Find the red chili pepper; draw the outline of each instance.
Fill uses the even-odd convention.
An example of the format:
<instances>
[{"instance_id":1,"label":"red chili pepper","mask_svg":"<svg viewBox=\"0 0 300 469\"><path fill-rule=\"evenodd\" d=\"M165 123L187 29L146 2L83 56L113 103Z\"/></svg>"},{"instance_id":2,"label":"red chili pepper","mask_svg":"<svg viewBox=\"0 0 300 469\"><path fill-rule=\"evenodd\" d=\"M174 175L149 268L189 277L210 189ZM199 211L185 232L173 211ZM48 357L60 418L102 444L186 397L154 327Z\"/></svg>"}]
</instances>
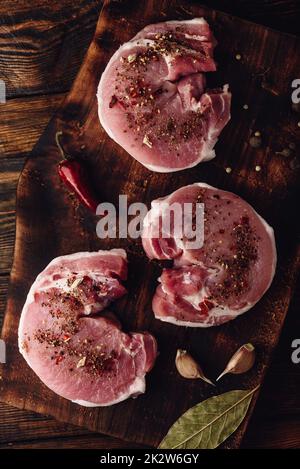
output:
<instances>
[{"instance_id":1,"label":"red chili pepper","mask_svg":"<svg viewBox=\"0 0 300 469\"><path fill-rule=\"evenodd\" d=\"M59 141L59 138L62 134L62 132L57 132L55 136L56 143L64 159L58 164L58 173L61 179L76 195L80 202L88 208L95 213L99 203L93 191L89 186L88 175L83 163L76 160L71 157L65 153Z\"/></svg>"}]
</instances>

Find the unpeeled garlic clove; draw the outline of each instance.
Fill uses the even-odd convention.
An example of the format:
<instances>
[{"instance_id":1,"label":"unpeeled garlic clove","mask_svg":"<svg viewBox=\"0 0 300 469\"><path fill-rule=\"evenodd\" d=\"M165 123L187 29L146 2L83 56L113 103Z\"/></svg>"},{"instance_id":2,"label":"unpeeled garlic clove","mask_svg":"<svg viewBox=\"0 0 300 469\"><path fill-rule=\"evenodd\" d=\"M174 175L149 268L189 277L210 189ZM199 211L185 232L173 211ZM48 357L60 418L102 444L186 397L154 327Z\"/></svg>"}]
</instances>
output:
<instances>
[{"instance_id":1,"label":"unpeeled garlic clove","mask_svg":"<svg viewBox=\"0 0 300 469\"><path fill-rule=\"evenodd\" d=\"M190 379L201 379L206 382L214 386L216 385L206 377L203 373L200 366L194 359L186 350L178 349L177 352L175 361L176 367L180 375L185 378Z\"/></svg>"},{"instance_id":2,"label":"unpeeled garlic clove","mask_svg":"<svg viewBox=\"0 0 300 469\"><path fill-rule=\"evenodd\" d=\"M231 373L232 374L240 374L244 373L248 371L253 367L255 360L255 348L250 342L241 346L230 359L225 369L219 376L216 380L217 381L222 377L227 374Z\"/></svg>"}]
</instances>

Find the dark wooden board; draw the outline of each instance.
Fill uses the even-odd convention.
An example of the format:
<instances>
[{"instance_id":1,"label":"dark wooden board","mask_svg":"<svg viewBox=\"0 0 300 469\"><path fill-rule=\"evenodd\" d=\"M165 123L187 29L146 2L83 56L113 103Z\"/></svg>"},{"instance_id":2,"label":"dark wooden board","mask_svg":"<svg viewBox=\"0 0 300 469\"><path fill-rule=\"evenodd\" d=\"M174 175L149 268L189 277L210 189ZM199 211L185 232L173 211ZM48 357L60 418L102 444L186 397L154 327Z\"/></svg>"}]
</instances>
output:
<instances>
[{"instance_id":1,"label":"dark wooden board","mask_svg":"<svg viewBox=\"0 0 300 469\"><path fill-rule=\"evenodd\" d=\"M1 258L0 285L0 327L2 327L10 270L13 258L15 205L15 192L18 175L22 168L24 159L40 136L49 120L62 102L63 95L53 95L10 99L5 107L0 106L0 185L5 184L0 200L0 246ZM275 355L265 381L241 447L274 447L272 448L298 447L300 439L300 406L297 390L300 385L300 368L292 363L290 357L291 343L300 325L299 309L300 293L300 283L298 283L298 295L294 294ZM104 444L107 449L117 446L117 441L120 448L124 448L125 440L116 440L97 433L97 438L86 429L57 421L50 417L15 408L1 403L0 408L1 433L0 438L1 448L9 447L18 448L43 447L80 447L84 444L88 447ZM9 211L10 220L9 227L5 221Z\"/></svg>"},{"instance_id":2,"label":"dark wooden board","mask_svg":"<svg viewBox=\"0 0 300 469\"><path fill-rule=\"evenodd\" d=\"M1 370L0 399L17 407L52 415L59 419L138 443L156 445L173 421L186 409L197 402L212 395L216 391L201 382L185 382L174 370L174 356L177 347L187 347L197 356L210 376L216 376L232 353L240 344L250 340L256 345L258 353L257 365L247 375L224 378L216 392L239 388L251 388L261 383L280 333L290 300L299 261L299 254L296 233L297 171L290 167L291 158L283 158L275 153L292 141L299 145L298 117L290 112L290 84L299 69L299 39L283 34L197 6L196 2L162 1L160 12L151 1L127 1L107 1L99 20L95 37L71 92L35 148L23 171L18 188L16 246L3 335L8 347L8 362ZM95 234L96 219L76 204L59 182L56 170L59 155L54 143L54 133L58 128L63 130L69 152L88 161L94 181L103 200L117 202L119 193L127 193L130 201L149 201L190 182L203 181L237 193L249 201L275 227L279 254L279 263L276 277L270 290L253 310L229 324L208 330L186 330L154 320L151 310L151 299L160 269L159 264L147 262L138 241L100 241ZM24 362L17 350L17 329L20 312L30 285L39 271L55 256L85 249L109 248L122 245L129 251L130 269L128 284L130 294L113 307L127 330L148 329L158 338L160 354L157 364L147 381L148 389L144 396L104 409L83 409L59 398L43 386ZM107 61L119 44L128 39L145 24L167 18L186 18L203 15L210 21L219 43L217 54L220 69L213 81L221 83L229 82L234 94L232 121L224 131L217 147L218 157L211 162L181 173L161 175L147 171L107 137L98 122L95 95L97 84ZM256 129L262 130L264 143L260 150L252 150L247 143L250 135ZM239 445L246 426L246 422L224 446L233 448ZM229 176L223 169L227 166L234 168ZM260 173L253 171L256 164L263 166ZM237 53L242 55L242 61L234 60ZM244 103L249 105L248 112L242 109Z\"/></svg>"},{"instance_id":3,"label":"dark wooden board","mask_svg":"<svg viewBox=\"0 0 300 469\"><path fill-rule=\"evenodd\" d=\"M260 0L256 1L250 0L206 0L205 4L214 9L218 9L230 14L264 25L283 31L295 34L299 36L299 25L300 3L298 0Z\"/></svg>"}]
</instances>

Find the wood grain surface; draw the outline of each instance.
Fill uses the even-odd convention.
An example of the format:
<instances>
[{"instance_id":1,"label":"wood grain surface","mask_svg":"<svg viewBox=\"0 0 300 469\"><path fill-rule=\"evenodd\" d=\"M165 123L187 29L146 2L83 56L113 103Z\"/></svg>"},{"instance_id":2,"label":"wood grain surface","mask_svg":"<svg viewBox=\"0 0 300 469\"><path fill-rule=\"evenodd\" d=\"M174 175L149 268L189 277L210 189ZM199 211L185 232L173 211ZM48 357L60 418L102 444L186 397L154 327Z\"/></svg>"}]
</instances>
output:
<instances>
[{"instance_id":1,"label":"wood grain surface","mask_svg":"<svg viewBox=\"0 0 300 469\"><path fill-rule=\"evenodd\" d=\"M297 301L290 312L287 325L285 329L285 340L281 340L278 353L275 357L275 361L267 380L256 412L256 416L252 422L245 445L250 446L296 446L299 441L299 428L297 416L299 412L295 399L299 378L295 365L290 364L290 343L293 336L293 331L300 327L297 321ZM12 167L5 161L5 166L1 167L1 204L0 209L1 217L4 211L3 225L1 222L1 252L0 301L1 310L3 311L7 283L8 279L7 275L10 267L13 238L14 210L14 191L18 170L22 164L22 158L26 157L27 150L23 151L24 146L30 150L30 146L35 140L56 106L49 105L49 97L43 97L44 119L39 125L37 118L35 132L29 143L26 137L31 128L30 119L34 119L34 108L30 103L26 105L27 100L23 100L23 112L16 111L15 118L5 126L4 134L0 125L1 141L7 131L13 131L21 124L22 131L18 142L8 139L13 145L9 150L12 161ZM48 428L48 423L53 420L45 417L41 418L33 414L22 411L23 419L25 423L27 415L28 422L18 429L18 416L21 411L2 405L0 411L1 422L10 421L11 431L5 434L6 428L2 434L2 443L20 440L27 440L23 447L38 446L39 442L34 444L32 440L46 438L47 429L43 434L43 428ZM49 442L45 443L44 447L63 446L63 442L59 444L56 438L64 434L66 427L62 424L57 423L49 428ZM283 29L290 30L292 22L284 23L284 18L289 15L293 18L297 14L297 6L294 1L294 9L286 10L285 15L278 14L278 24ZM91 447L95 441L101 442L102 437L109 448L110 439L99 436L91 436ZM34 435L30 433L31 421L42 420ZM261 10L272 9L272 2L260 2ZM73 443L73 447L80 446L80 437L76 437ZM1 161L6 158L5 150L1 149ZM33 112L27 119L22 113L28 111ZM280 8L284 9L284 2L276 2L276 8L280 4ZM72 439L65 442L68 448L72 444ZM2 181L7 181L6 186L2 190ZM228 7L231 3L235 7L234 2L226 2ZM17 163L19 153L21 155L19 163ZM120 447L126 443L119 442ZM88 445L88 438L86 438L86 445ZM36 2L45 4L48 2ZM3 409L9 409L8 413ZM77 430L82 434L83 430ZM14 111L12 107L12 118Z\"/></svg>"},{"instance_id":2,"label":"wood grain surface","mask_svg":"<svg viewBox=\"0 0 300 469\"><path fill-rule=\"evenodd\" d=\"M0 11L1 20L0 39L0 78L5 80L8 96L21 96L30 94L53 93L68 90L75 77L94 32L95 24L98 18L102 5L102 1L96 0L83 0L79 1L67 0L63 2L52 2L44 0L35 1L37 7L33 8L32 2L24 0L18 1L17 13L9 13L14 11L16 2L12 1L1 2Z\"/></svg>"}]
</instances>

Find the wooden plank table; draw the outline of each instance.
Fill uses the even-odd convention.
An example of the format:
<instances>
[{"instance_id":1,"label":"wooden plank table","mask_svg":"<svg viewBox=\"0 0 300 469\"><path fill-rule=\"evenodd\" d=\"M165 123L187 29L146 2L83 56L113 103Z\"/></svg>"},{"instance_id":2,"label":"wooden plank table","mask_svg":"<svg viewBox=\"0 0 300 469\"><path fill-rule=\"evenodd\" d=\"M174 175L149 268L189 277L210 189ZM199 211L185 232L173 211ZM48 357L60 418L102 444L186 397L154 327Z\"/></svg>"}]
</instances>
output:
<instances>
[{"instance_id":1,"label":"wooden plank table","mask_svg":"<svg viewBox=\"0 0 300 469\"><path fill-rule=\"evenodd\" d=\"M20 171L26 158L48 122L70 88L92 36L101 7L101 1L97 0L19 0L2 0L0 7L0 77L7 85L8 102L0 108L0 318L3 313L14 244L15 190ZM298 398L300 381L300 367L291 362L291 343L300 329L300 318L298 313L300 302L300 294L297 293L292 303L272 365L269 371L244 442L243 447L300 447L300 403ZM0 403L0 448L11 446L18 448L115 448L133 447L133 445L108 437L91 433L82 429L60 423L50 418L18 410ZM210 6L288 32L299 34L300 2L285 0L262 0L258 3L250 0L231 1L214 1L203 2Z\"/></svg>"}]
</instances>

